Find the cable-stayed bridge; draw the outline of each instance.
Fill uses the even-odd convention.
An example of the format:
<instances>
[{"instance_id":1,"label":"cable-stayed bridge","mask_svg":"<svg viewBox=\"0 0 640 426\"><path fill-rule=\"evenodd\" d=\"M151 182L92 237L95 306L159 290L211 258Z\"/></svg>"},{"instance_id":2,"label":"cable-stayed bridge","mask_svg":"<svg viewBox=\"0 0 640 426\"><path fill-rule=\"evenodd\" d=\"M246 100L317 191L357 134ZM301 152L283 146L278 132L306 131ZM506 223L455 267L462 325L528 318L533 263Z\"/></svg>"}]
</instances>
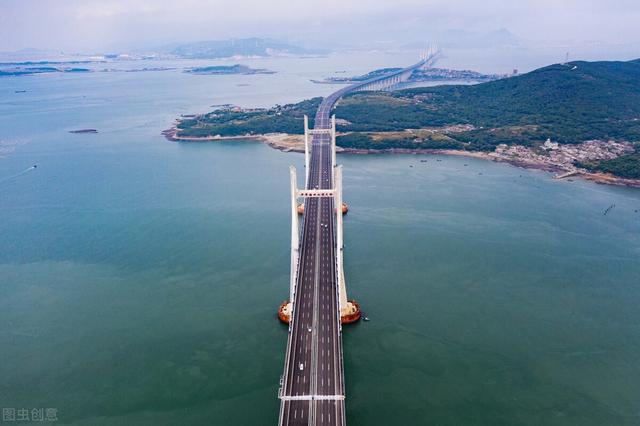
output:
<instances>
[{"instance_id":1,"label":"cable-stayed bridge","mask_svg":"<svg viewBox=\"0 0 640 426\"><path fill-rule=\"evenodd\" d=\"M282 304L278 313L281 320L289 323L288 339L285 363L279 394L281 401L279 425L346 425L342 339L342 324L357 321L360 317L360 305L347 299L343 262L343 234L342 167L336 164L336 135L335 116L331 116L331 111L341 96L357 91L390 89L407 80L415 69L432 66L440 52L433 50L424 54L419 62L407 68L348 86L326 97L316 111L314 128L310 129L305 115L305 185L303 189L298 188L296 169L291 165L291 272L289 300ZM304 214L301 227L298 219L299 199L304 199Z\"/></svg>"}]
</instances>

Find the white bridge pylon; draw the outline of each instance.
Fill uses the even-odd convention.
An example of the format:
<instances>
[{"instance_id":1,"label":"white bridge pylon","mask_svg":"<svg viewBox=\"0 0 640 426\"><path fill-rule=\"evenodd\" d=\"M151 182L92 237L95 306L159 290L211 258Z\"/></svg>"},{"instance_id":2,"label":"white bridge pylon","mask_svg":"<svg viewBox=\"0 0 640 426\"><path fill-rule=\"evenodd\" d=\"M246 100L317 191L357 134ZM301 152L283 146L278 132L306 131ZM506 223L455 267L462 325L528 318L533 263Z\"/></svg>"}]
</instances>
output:
<instances>
[{"instance_id":1,"label":"white bridge pylon","mask_svg":"<svg viewBox=\"0 0 640 426\"><path fill-rule=\"evenodd\" d=\"M305 158L305 188L309 188L310 158L313 135L320 135L325 134L330 135L331 141L332 162L331 166L332 170L335 169L336 163L336 127L335 114L331 118L331 127L324 129L310 129L308 123L308 116L304 114L304 136Z\"/></svg>"},{"instance_id":2,"label":"white bridge pylon","mask_svg":"<svg viewBox=\"0 0 640 426\"><path fill-rule=\"evenodd\" d=\"M308 129L308 116L304 116L305 136L304 140L305 144L306 189L298 189L297 184L297 172L295 166L290 166L291 196L291 215L292 219L291 234L291 251L290 302L295 304L295 298L300 246L300 233L298 207L298 200L308 198L333 198L336 217L336 265L340 313L350 313L350 304L347 299L343 265L343 221L342 198L342 166L336 165L336 147L335 114L331 119L331 129ZM313 134L329 134L331 138L331 151L333 183L333 188L325 189L309 189L310 155L310 145Z\"/></svg>"}]
</instances>

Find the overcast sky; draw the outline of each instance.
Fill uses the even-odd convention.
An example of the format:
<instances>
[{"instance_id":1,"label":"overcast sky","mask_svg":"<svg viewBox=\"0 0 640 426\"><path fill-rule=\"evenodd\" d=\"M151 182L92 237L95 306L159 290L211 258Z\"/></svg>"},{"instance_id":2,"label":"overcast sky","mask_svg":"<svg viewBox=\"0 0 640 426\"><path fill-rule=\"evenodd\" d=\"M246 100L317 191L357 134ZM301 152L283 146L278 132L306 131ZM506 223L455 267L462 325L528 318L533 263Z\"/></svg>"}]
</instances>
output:
<instances>
[{"instance_id":1,"label":"overcast sky","mask_svg":"<svg viewBox=\"0 0 640 426\"><path fill-rule=\"evenodd\" d=\"M519 44L528 48L556 47L598 54L602 53L640 56L640 0L404 0L125 0L0 0L0 51L9 51L31 47L56 50L94 52L159 46L167 43L255 36L276 38L300 44L323 43L327 45L382 45L399 46L430 40L445 46L459 47L468 43L472 48L495 47L503 43Z\"/></svg>"}]
</instances>

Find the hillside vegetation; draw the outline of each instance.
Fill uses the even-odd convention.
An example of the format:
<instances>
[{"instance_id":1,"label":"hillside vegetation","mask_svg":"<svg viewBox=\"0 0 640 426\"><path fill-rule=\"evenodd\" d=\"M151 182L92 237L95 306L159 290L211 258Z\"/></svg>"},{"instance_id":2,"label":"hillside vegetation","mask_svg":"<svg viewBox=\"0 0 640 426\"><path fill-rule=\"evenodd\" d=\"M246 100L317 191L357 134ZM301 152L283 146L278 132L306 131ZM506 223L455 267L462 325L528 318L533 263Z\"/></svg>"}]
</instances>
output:
<instances>
[{"instance_id":1,"label":"hillside vegetation","mask_svg":"<svg viewBox=\"0 0 640 426\"><path fill-rule=\"evenodd\" d=\"M606 160L602 160L594 162L584 163L578 165L590 171L610 173L623 178L632 179L640 179L640 151L636 150L637 152L633 154L624 155L614 159Z\"/></svg>"},{"instance_id":2,"label":"hillside vegetation","mask_svg":"<svg viewBox=\"0 0 640 426\"><path fill-rule=\"evenodd\" d=\"M304 133L303 120L305 113L309 118L311 127L313 123L313 117L323 98L315 98L295 104L279 105L270 109L242 110L231 108L216 110L206 114L186 119L181 119L177 125L178 135L190 137L225 136L231 136L278 133L300 134Z\"/></svg>"},{"instance_id":3,"label":"hillside vegetation","mask_svg":"<svg viewBox=\"0 0 640 426\"><path fill-rule=\"evenodd\" d=\"M560 143L579 143L590 139L640 140L640 61L626 62L574 62L564 65L554 65L539 69L527 74L472 86L445 86L413 89L387 93L357 93L342 100L336 110L336 115L352 123L342 129L357 132L373 132L459 124L475 125L475 130L450 135L452 145L462 146L472 150L493 150L499 143L531 145L549 138ZM362 135L347 135L341 141L346 146L367 144ZM385 141L384 146L395 144L406 145L409 140ZM428 139L418 144L430 146Z\"/></svg>"},{"instance_id":4,"label":"hillside vegetation","mask_svg":"<svg viewBox=\"0 0 640 426\"><path fill-rule=\"evenodd\" d=\"M640 141L640 60L626 62L576 62L548 66L523 75L471 86L444 86L387 92L367 92L350 95L340 101L335 112L337 117L347 121L339 123L339 131L346 133L338 138L338 144L343 147L360 149L417 148L450 148L480 151L492 151L500 143L536 146L548 138L562 144L575 144L594 139ZM297 134L303 133L303 114L313 117L321 99L315 98L298 103L261 110L224 109L181 121L178 125L178 136L233 136L279 132ZM405 131L405 129L436 129L434 132ZM452 131L445 130L457 125L463 125ZM383 136L374 132L389 132ZM596 168L600 165L594 163L591 167Z\"/></svg>"}]
</instances>

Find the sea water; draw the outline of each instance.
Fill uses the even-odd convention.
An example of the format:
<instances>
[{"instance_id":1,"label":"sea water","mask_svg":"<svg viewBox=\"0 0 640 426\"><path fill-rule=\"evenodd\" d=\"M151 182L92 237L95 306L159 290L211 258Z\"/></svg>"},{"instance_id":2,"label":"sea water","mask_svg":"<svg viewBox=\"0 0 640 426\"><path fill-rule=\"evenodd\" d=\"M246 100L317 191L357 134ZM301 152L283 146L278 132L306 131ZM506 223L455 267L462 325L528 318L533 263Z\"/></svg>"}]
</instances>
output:
<instances>
[{"instance_id":1,"label":"sea water","mask_svg":"<svg viewBox=\"0 0 640 426\"><path fill-rule=\"evenodd\" d=\"M327 94L339 87L310 83L344 70L349 76L382 66L406 66L413 58L373 54L241 61L252 66L276 70L272 75L197 76L181 72L182 67L234 63L230 61L171 61L118 63L121 69L161 66L176 69L156 72L103 72L0 78L0 406L11 410L53 408L60 424L89 425L276 425L279 406L276 389L283 370L287 333L274 314L289 292L289 164L302 168L302 155L277 151L257 142L175 143L160 136L179 115L209 111L216 104L264 107ZM640 190L552 179L550 174L480 160L438 156L388 155L338 155L345 174L344 196L351 209L345 219L345 269L348 294L359 302L371 321L343 328L347 416L349 425L637 425L640 421ZM69 134L70 129L96 128L99 134Z\"/></svg>"}]
</instances>

